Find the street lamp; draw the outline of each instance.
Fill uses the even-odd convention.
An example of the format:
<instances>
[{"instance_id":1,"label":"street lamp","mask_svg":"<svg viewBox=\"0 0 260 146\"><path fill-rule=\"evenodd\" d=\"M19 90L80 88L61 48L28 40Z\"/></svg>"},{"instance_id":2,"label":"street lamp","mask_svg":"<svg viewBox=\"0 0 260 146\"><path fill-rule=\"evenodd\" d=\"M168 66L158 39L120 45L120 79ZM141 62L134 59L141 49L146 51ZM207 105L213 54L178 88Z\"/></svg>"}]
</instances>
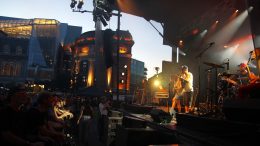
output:
<instances>
[{"instance_id":1,"label":"street lamp","mask_svg":"<svg viewBox=\"0 0 260 146\"><path fill-rule=\"evenodd\" d=\"M127 93L127 86L128 72L127 65L124 65L125 71L125 96Z\"/></svg>"}]
</instances>

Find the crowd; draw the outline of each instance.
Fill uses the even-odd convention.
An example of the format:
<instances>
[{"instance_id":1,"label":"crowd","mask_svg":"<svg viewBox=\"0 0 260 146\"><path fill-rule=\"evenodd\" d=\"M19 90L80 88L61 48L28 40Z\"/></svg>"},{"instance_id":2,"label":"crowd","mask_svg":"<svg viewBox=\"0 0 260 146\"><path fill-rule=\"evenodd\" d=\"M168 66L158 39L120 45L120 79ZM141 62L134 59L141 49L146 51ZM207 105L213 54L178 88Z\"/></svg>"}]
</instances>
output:
<instances>
[{"instance_id":1,"label":"crowd","mask_svg":"<svg viewBox=\"0 0 260 146\"><path fill-rule=\"evenodd\" d=\"M0 114L1 118L0 123L0 145L9 146L54 146L79 145L78 141L80 124L84 120L83 115L88 115L92 120L93 118L94 109L99 107L100 111L97 112L99 117L96 123L98 132L97 136L98 136L101 142L105 142L105 133L107 130L106 126L101 124L107 124L106 119L107 114L108 104L105 105L106 98L103 97L99 105L99 98L92 98L74 97L63 97L52 92L42 92L35 94L29 94L23 86L19 85L2 92L1 90L0 99ZM76 138L72 141L72 136ZM69 140L71 143L67 144Z\"/></svg>"}]
</instances>

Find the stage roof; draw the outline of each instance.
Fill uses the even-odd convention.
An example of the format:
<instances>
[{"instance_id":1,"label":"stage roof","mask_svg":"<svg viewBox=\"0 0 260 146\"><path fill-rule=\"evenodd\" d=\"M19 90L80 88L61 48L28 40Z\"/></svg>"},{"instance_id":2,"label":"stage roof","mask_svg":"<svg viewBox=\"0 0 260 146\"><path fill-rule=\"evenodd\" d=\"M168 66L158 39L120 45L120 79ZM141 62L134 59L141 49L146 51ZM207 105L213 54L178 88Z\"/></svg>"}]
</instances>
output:
<instances>
[{"instance_id":1,"label":"stage roof","mask_svg":"<svg viewBox=\"0 0 260 146\"><path fill-rule=\"evenodd\" d=\"M240 6L245 4L245 0L184 0L117 0L117 4L121 11L130 14L142 17L148 20L153 20L162 23L164 30L164 44L168 45L172 44L177 45L177 42L181 39L185 39L197 29L199 32L208 27L214 22L221 19L225 19L225 15L230 15L228 14L237 9L244 9Z\"/></svg>"}]
</instances>

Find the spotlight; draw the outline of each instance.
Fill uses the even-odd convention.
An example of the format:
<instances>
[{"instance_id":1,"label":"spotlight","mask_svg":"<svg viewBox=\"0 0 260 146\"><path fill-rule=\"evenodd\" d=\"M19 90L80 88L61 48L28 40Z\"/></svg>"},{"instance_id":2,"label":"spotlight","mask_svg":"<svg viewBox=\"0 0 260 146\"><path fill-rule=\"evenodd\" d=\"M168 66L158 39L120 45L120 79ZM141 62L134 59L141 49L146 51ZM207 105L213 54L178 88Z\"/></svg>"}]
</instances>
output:
<instances>
[{"instance_id":1,"label":"spotlight","mask_svg":"<svg viewBox=\"0 0 260 146\"><path fill-rule=\"evenodd\" d=\"M79 0L79 2L77 6L78 9L81 9L84 3L83 0Z\"/></svg>"},{"instance_id":2,"label":"spotlight","mask_svg":"<svg viewBox=\"0 0 260 146\"><path fill-rule=\"evenodd\" d=\"M112 11L112 10L109 5L106 5L104 8L104 9L107 13L111 13Z\"/></svg>"},{"instance_id":3,"label":"spotlight","mask_svg":"<svg viewBox=\"0 0 260 146\"><path fill-rule=\"evenodd\" d=\"M99 17L103 25L103 26L107 26L108 25L106 21L102 15L99 16Z\"/></svg>"},{"instance_id":4,"label":"spotlight","mask_svg":"<svg viewBox=\"0 0 260 146\"><path fill-rule=\"evenodd\" d=\"M218 20L214 22L216 23L216 24L220 22Z\"/></svg>"},{"instance_id":5,"label":"spotlight","mask_svg":"<svg viewBox=\"0 0 260 146\"><path fill-rule=\"evenodd\" d=\"M183 40L180 40L179 42L179 46L183 46Z\"/></svg>"},{"instance_id":6,"label":"spotlight","mask_svg":"<svg viewBox=\"0 0 260 146\"><path fill-rule=\"evenodd\" d=\"M154 82L154 86L158 87L160 84L160 82L157 78Z\"/></svg>"},{"instance_id":7,"label":"spotlight","mask_svg":"<svg viewBox=\"0 0 260 146\"><path fill-rule=\"evenodd\" d=\"M236 13L240 12L239 11L238 8L235 12Z\"/></svg>"},{"instance_id":8,"label":"spotlight","mask_svg":"<svg viewBox=\"0 0 260 146\"><path fill-rule=\"evenodd\" d=\"M112 14L107 13L103 13L103 15L107 22L108 20L109 22L111 15Z\"/></svg>"},{"instance_id":9,"label":"spotlight","mask_svg":"<svg viewBox=\"0 0 260 146\"><path fill-rule=\"evenodd\" d=\"M251 6L248 8L248 12L251 12L253 10L253 6Z\"/></svg>"},{"instance_id":10,"label":"spotlight","mask_svg":"<svg viewBox=\"0 0 260 146\"><path fill-rule=\"evenodd\" d=\"M70 6L72 9L76 7L75 6L77 3L77 1L73 0L71 0L71 2Z\"/></svg>"}]
</instances>

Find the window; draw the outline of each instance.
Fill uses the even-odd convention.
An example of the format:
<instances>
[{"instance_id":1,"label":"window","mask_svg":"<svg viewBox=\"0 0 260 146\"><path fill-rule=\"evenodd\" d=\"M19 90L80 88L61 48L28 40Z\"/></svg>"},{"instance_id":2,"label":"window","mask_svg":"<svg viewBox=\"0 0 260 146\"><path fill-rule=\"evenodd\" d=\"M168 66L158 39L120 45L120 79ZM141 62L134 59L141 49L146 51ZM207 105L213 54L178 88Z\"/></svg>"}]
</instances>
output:
<instances>
[{"instance_id":1,"label":"window","mask_svg":"<svg viewBox=\"0 0 260 146\"><path fill-rule=\"evenodd\" d=\"M16 49L16 55L23 55L23 49L19 46L17 46Z\"/></svg>"},{"instance_id":2,"label":"window","mask_svg":"<svg viewBox=\"0 0 260 146\"><path fill-rule=\"evenodd\" d=\"M4 44L1 54L10 54L11 50L10 52L10 46L6 44L5 46Z\"/></svg>"}]
</instances>

